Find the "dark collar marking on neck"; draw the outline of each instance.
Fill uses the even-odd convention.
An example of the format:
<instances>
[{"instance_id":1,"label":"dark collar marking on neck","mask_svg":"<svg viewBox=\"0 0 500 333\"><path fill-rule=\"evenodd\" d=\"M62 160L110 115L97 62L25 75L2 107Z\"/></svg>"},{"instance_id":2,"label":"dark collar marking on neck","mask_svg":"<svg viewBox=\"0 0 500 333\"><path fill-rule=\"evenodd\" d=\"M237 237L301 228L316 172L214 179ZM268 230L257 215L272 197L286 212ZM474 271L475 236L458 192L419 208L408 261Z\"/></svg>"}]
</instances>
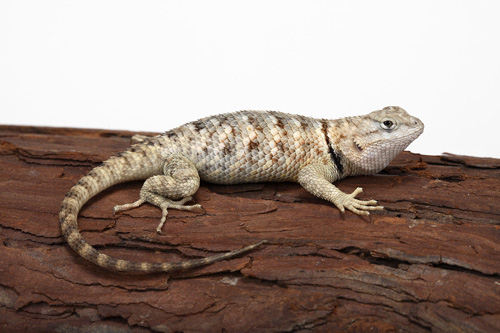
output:
<instances>
[{"instance_id":1,"label":"dark collar marking on neck","mask_svg":"<svg viewBox=\"0 0 500 333\"><path fill-rule=\"evenodd\" d=\"M341 158L341 156L336 152L331 143L328 134L328 124L326 120L322 120L322 130L325 136L326 143L328 147L331 160L332 160L336 167L340 175L344 174L343 173L343 166Z\"/></svg>"}]
</instances>

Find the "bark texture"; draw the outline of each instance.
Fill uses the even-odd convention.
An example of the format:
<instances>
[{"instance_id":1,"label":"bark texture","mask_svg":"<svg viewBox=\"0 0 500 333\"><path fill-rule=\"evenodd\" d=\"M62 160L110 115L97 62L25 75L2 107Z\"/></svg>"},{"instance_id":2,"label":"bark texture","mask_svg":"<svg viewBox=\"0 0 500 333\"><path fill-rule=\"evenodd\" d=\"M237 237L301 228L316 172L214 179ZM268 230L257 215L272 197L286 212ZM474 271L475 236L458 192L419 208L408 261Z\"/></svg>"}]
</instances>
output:
<instances>
[{"instance_id":1,"label":"bark texture","mask_svg":"<svg viewBox=\"0 0 500 333\"><path fill-rule=\"evenodd\" d=\"M487 332L500 331L500 160L449 155L426 156L403 152L379 175L349 178L337 183L340 189L349 193L359 186L364 188L363 198L375 199L387 209L364 218L348 212L344 215L330 204L310 195L296 183L274 183L225 186L203 184L194 199L205 208L204 214L171 210L161 236L154 232L161 216L158 208L146 205L113 217L112 206L137 200L140 182L118 185L92 199L81 211L79 225L84 237L98 249L120 258L155 261L177 261L227 251L265 239L270 243L236 259L177 274L129 275L104 270L82 259L68 247L61 236L58 218L59 204L69 188L92 168L129 145L130 132L29 127L0 126L0 331L73 331L132 332L219 331L237 332L256 331L408 331L412 332L439 331Z\"/></svg>"}]
</instances>

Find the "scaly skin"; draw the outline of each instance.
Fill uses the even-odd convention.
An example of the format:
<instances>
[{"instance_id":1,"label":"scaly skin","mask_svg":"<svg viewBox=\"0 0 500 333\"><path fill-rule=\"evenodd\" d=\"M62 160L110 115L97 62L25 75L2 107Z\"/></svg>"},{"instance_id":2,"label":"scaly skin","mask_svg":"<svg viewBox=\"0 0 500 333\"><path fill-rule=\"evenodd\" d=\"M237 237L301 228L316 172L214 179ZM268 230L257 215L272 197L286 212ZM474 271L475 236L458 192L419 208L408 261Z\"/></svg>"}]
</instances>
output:
<instances>
[{"instance_id":1,"label":"scaly skin","mask_svg":"<svg viewBox=\"0 0 500 333\"><path fill-rule=\"evenodd\" d=\"M69 245L82 257L104 268L121 271L150 272L183 270L230 258L254 249L266 241L262 241L237 250L209 257L177 263L161 263L133 262L113 258L98 251L85 241L78 230L77 216L82 206L94 195L116 184L134 180L146 180L136 202L115 207L114 212L135 208L146 201L162 208L162 218L157 230L160 234L169 209L200 210L200 205L184 205L197 190L201 179L212 183L227 184L276 181L292 181L300 183L305 189L316 196L331 202L343 212L347 209L357 214L367 215L371 211L384 209L373 200L363 201L354 197L362 191L360 187L350 194L342 193L332 182L348 176L374 174L386 167L397 154L403 150L423 132L424 126L419 119L411 116L400 107L387 107L367 115L331 120L318 119L269 111L244 111L213 116L189 123L152 138L138 137L139 142L96 167L72 187L61 204L60 221L63 234Z\"/></svg>"}]
</instances>

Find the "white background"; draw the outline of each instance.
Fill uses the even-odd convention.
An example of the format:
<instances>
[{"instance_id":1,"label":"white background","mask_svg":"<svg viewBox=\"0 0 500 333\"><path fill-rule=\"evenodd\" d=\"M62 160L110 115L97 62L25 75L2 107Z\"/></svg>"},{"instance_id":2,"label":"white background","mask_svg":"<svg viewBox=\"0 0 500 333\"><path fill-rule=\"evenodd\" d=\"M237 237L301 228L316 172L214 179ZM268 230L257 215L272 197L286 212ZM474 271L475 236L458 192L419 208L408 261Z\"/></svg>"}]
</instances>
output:
<instances>
[{"instance_id":1,"label":"white background","mask_svg":"<svg viewBox=\"0 0 500 333\"><path fill-rule=\"evenodd\" d=\"M0 124L9 124L119 129L160 132L207 115L244 109L269 109L324 118L335 118L366 113L390 105L399 105L424 121L426 128L422 136L410 146L411 151L428 154L453 153L480 156L500 157L499 136L500 120L500 1L422 0L268 1L18 1L2 0L0 7Z\"/></svg>"}]
</instances>

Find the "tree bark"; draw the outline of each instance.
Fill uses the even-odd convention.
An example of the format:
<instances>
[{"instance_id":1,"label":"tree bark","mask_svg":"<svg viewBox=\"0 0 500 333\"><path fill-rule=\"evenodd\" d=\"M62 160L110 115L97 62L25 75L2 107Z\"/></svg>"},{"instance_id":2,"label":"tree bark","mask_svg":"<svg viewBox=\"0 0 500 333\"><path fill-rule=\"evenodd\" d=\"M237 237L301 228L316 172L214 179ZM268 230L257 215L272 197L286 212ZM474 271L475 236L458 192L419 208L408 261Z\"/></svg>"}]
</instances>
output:
<instances>
[{"instance_id":1,"label":"tree bark","mask_svg":"<svg viewBox=\"0 0 500 333\"><path fill-rule=\"evenodd\" d=\"M127 147L132 132L52 128L0 126L0 331L76 331L85 330L150 332L195 331L368 331L442 331L487 332L500 331L500 160L450 155L427 156L403 152L379 175L346 178L335 184L346 193L360 186L365 190L361 198L378 200L386 209L364 218L349 212L342 214L332 205L309 194L296 183L266 183L223 186L203 183L194 198L206 212L195 213L171 210L161 236L154 232L161 216L159 209L148 204L113 217L112 209L115 205L136 201L141 182L118 185L98 195L85 205L79 216L79 227L85 239L99 250L119 258L144 261L179 261L232 250L265 239L270 243L238 258L175 274L132 275L104 270L86 261L71 250L62 238L58 218L59 205L69 188L97 164Z\"/></svg>"}]
</instances>

